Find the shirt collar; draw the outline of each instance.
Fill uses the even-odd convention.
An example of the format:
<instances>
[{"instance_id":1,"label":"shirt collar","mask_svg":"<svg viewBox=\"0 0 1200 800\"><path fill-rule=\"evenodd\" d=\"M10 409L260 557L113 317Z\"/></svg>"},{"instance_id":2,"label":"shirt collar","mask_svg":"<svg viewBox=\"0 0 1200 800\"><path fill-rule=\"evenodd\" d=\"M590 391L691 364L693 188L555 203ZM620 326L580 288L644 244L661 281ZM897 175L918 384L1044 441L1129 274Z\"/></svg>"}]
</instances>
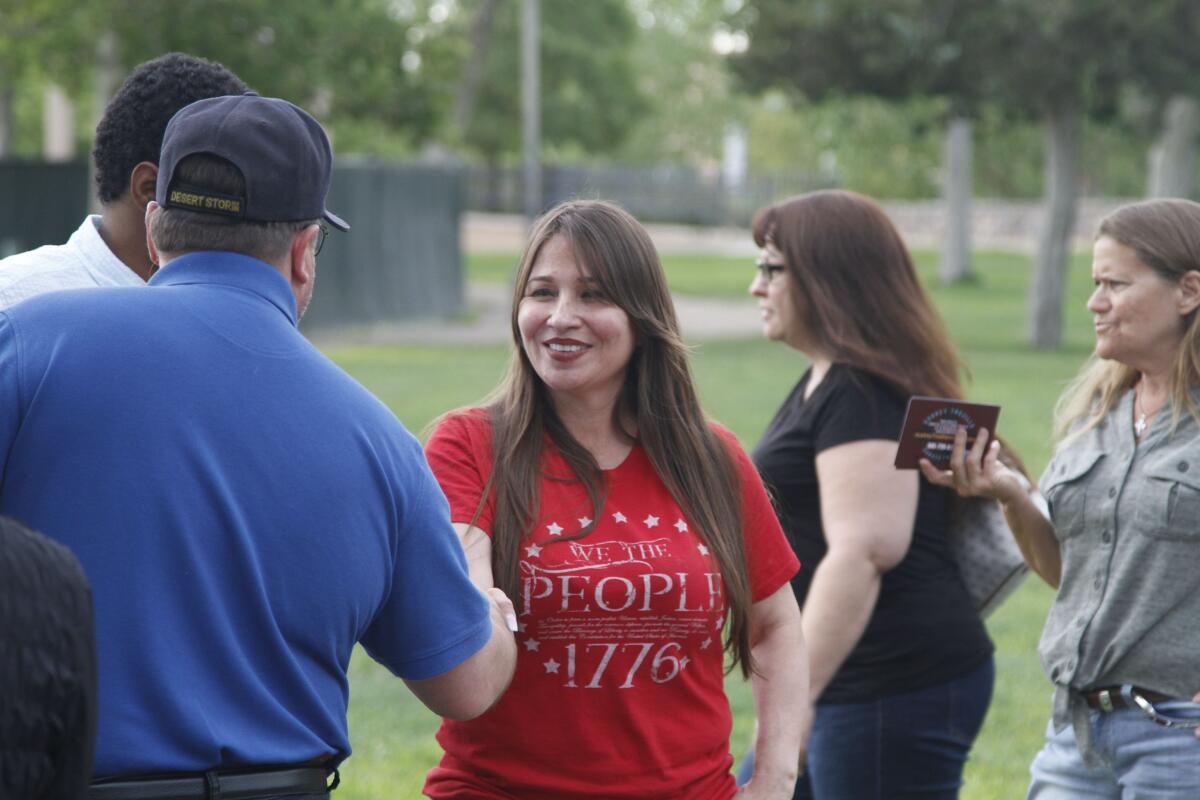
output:
<instances>
[{"instance_id":1,"label":"shirt collar","mask_svg":"<svg viewBox=\"0 0 1200 800\"><path fill-rule=\"evenodd\" d=\"M89 215L71 237L68 244L73 247L91 276L98 286L141 286L145 283L134 271L118 258L113 253L98 231L101 220L100 215Z\"/></svg>"},{"instance_id":2,"label":"shirt collar","mask_svg":"<svg viewBox=\"0 0 1200 800\"><path fill-rule=\"evenodd\" d=\"M148 282L152 286L171 286L207 284L237 288L262 297L281 311L294 327L297 323L295 297L289 284L282 274L269 264L253 257L227 251L205 251L189 253L174 259L155 273Z\"/></svg>"}]
</instances>

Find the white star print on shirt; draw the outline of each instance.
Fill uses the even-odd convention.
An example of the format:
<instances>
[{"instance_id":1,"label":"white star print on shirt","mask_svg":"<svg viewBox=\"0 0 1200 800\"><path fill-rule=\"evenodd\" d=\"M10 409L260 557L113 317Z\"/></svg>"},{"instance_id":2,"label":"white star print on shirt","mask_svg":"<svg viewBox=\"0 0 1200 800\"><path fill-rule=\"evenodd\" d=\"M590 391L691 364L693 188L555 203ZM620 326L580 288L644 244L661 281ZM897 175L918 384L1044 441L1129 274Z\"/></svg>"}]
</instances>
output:
<instances>
[{"instance_id":1,"label":"white star print on shirt","mask_svg":"<svg viewBox=\"0 0 1200 800\"><path fill-rule=\"evenodd\" d=\"M618 523L623 523L627 522L627 517L623 513L618 511L613 514L614 521Z\"/></svg>"},{"instance_id":2,"label":"white star print on shirt","mask_svg":"<svg viewBox=\"0 0 1200 800\"><path fill-rule=\"evenodd\" d=\"M699 544L698 549L701 555L706 556L709 554L708 548L703 544Z\"/></svg>"},{"instance_id":3,"label":"white star print on shirt","mask_svg":"<svg viewBox=\"0 0 1200 800\"><path fill-rule=\"evenodd\" d=\"M688 526L686 522L681 519L679 519L673 526L681 533L688 531Z\"/></svg>"},{"instance_id":4,"label":"white star print on shirt","mask_svg":"<svg viewBox=\"0 0 1200 800\"><path fill-rule=\"evenodd\" d=\"M581 528L585 528L592 523L592 519L585 517L578 518L578 522Z\"/></svg>"},{"instance_id":5,"label":"white star print on shirt","mask_svg":"<svg viewBox=\"0 0 1200 800\"><path fill-rule=\"evenodd\" d=\"M526 552L528 557L538 557L542 549L540 546L535 543L531 545L526 547Z\"/></svg>"},{"instance_id":6,"label":"white star print on shirt","mask_svg":"<svg viewBox=\"0 0 1200 800\"><path fill-rule=\"evenodd\" d=\"M547 673L557 673L561 664L552 658L543 663L543 665Z\"/></svg>"},{"instance_id":7,"label":"white star print on shirt","mask_svg":"<svg viewBox=\"0 0 1200 800\"><path fill-rule=\"evenodd\" d=\"M563 528L556 523L557 522L553 522L546 526L550 536L558 536L562 534Z\"/></svg>"},{"instance_id":8,"label":"white star print on shirt","mask_svg":"<svg viewBox=\"0 0 1200 800\"><path fill-rule=\"evenodd\" d=\"M648 515L644 521L644 525L648 528L652 528L658 525L659 521L659 518L651 515Z\"/></svg>"},{"instance_id":9,"label":"white star print on shirt","mask_svg":"<svg viewBox=\"0 0 1200 800\"><path fill-rule=\"evenodd\" d=\"M707 649L712 643L711 637L703 640L700 646L700 649Z\"/></svg>"},{"instance_id":10,"label":"white star print on shirt","mask_svg":"<svg viewBox=\"0 0 1200 800\"><path fill-rule=\"evenodd\" d=\"M538 651L540 643L537 640L530 638L523 643L528 651Z\"/></svg>"}]
</instances>

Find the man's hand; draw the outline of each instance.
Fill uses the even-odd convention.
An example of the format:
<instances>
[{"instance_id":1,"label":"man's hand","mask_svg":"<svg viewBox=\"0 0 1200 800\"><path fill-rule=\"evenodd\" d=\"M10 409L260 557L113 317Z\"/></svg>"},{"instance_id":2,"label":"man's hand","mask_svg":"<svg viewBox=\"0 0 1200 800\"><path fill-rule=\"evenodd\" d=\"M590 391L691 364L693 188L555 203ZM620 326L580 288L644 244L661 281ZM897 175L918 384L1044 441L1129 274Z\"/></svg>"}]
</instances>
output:
<instances>
[{"instance_id":1,"label":"man's hand","mask_svg":"<svg viewBox=\"0 0 1200 800\"><path fill-rule=\"evenodd\" d=\"M501 589L493 587L483 591L490 601L492 612L507 629L515 634L518 630L518 622L513 603Z\"/></svg>"}]
</instances>

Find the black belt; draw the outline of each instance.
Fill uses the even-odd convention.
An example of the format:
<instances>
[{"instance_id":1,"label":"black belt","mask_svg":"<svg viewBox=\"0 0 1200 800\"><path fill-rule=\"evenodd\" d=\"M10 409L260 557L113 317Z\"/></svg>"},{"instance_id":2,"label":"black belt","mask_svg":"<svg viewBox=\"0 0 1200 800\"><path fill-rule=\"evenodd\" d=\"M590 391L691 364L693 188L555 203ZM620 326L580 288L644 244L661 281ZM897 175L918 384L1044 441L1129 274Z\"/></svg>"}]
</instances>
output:
<instances>
[{"instance_id":1,"label":"black belt","mask_svg":"<svg viewBox=\"0 0 1200 800\"><path fill-rule=\"evenodd\" d=\"M1100 711L1109 712L1119 709L1126 709L1139 710L1139 706L1124 697L1121 686L1114 686L1082 691L1081 694L1089 708ZM1152 703L1158 703L1173 699L1161 693L1131 686L1133 693Z\"/></svg>"},{"instance_id":2,"label":"black belt","mask_svg":"<svg viewBox=\"0 0 1200 800\"><path fill-rule=\"evenodd\" d=\"M212 771L200 774L107 780L90 784L86 800L241 800L292 794L326 794L329 770L323 767L301 767L296 768L251 772L224 772Z\"/></svg>"}]
</instances>

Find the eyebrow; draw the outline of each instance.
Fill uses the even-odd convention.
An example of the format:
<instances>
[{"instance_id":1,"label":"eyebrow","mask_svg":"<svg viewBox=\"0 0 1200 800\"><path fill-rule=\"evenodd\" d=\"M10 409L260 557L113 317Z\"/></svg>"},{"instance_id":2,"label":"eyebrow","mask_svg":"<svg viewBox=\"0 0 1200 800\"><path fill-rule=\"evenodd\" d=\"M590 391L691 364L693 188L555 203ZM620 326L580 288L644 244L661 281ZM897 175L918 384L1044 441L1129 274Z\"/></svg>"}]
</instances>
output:
<instances>
[{"instance_id":1,"label":"eyebrow","mask_svg":"<svg viewBox=\"0 0 1200 800\"><path fill-rule=\"evenodd\" d=\"M540 275L542 276L532 276L527 280L527 284L537 282L551 284L556 282L554 279L548 276ZM584 276L579 279L578 283L586 285L598 285L598 280L590 276Z\"/></svg>"}]
</instances>

